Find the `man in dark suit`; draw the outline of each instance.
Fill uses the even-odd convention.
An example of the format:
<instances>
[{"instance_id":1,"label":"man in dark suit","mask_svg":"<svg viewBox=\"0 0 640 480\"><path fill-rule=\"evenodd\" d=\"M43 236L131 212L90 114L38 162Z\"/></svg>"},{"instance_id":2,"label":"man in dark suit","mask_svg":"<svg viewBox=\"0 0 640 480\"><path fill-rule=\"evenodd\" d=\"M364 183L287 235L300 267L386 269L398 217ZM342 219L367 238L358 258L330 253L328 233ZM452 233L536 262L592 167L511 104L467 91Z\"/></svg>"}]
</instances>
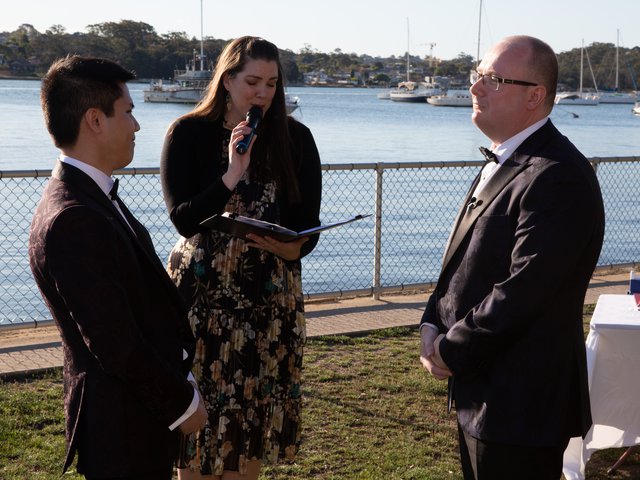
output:
<instances>
[{"instance_id":1,"label":"man in dark suit","mask_svg":"<svg viewBox=\"0 0 640 480\"><path fill-rule=\"evenodd\" d=\"M205 423L206 411L195 386L187 379L194 351L194 341L180 297L155 253L149 234L116 195L108 197L113 185L112 172L129 164L133 157L135 133L140 127L132 113L133 103L126 84L134 75L108 60L72 56L56 62L43 79L41 97L47 127L61 154L33 217L29 245L30 264L37 283L61 334L64 353L64 401L66 422L67 452L63 472L68 468L78 452L77 470L89 479L169 480L172 475L172 463L176 457L180 434L199 430Z\"/></svg>"},{"instance_id":2,"label":"man in dark suit","mask_svg":"<svg viewBox=\"0 0 640 480\"><path fill-rule=\"evenodd\" d=\"M584 297L603 242L604 210L597 178L587 159L557 130L548 118L553 106L557 79L557 59L549 45L530 36L507 37L489 50L478 67L477 78L470 89L473 96L473 122L489 139L494 154L472 185L454 225L444 256L442 271L421 321L421 363L438 379L449 378L449 394L457 413L463 477L469 480L495 480L506 479L557 480L561 477L563 452L570 437L585 435L591 424L582 318Z\"/></svg>"}]
</instances>

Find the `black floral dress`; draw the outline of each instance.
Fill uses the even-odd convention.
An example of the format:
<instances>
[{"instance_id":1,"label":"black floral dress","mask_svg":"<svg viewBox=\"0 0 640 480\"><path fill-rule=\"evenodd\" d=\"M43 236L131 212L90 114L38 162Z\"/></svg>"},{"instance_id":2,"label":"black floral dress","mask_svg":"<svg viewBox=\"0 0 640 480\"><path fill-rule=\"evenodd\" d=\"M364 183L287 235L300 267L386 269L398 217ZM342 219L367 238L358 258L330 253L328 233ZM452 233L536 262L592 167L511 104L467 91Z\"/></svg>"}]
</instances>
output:
<instances>
[{"instance_id":1,"label":"black floral dress","mask_svg":"<svg viewBox=\"0 0 640 480\"><path fill-rule=\"evenodd\" d=\"M170 255L168 272L189 304L189 317L197 342L193 371L209 413L209 422L201 433L189 436L182 460L193 470L206 474L221 475L225 469L245 472L247 462L255 459L274 463L280 458L293 458L300 444L301 374L303 349L306 333L303 303L300 261L286 261L266 251L247 247L246 241L214 231L180 239ZM280 216L274 183L256 183L245 176L238 184L224 210L245 216L279 224ZM228 142L224 142L222 159L227 159Z\"/></svg>"}]
</instances>

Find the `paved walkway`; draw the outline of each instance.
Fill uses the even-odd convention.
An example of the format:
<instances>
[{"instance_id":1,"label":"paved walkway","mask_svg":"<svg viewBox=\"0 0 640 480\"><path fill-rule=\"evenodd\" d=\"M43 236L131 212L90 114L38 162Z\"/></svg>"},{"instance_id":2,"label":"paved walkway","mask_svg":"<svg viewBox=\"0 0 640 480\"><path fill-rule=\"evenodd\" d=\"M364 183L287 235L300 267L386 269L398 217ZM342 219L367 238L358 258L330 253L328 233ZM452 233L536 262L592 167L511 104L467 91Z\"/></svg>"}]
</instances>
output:
<instances>
[{"instance_id":1,"label":"paved walkway","mask_svg":"<svg viewBox=\"0 0 640 480\"><path fill-rule=\"evenodd\" d=\"M307 332L309 337L328 335L361 333L383 328L399 326L416 326L419 322L428 296L427 292L411 292L403 294L387 295L376 301L369 297L319 300L306 302ZM36 372L61 367L63 360L62 349L59 335L55 326L42 326L34 328L0 328L0 378L10 379L23 376L31 372ZM593 276L585 300L585 304L595 304L602 293L627 294L629 275L628 270L609 270L599 269Z\"/></svg>"}]
</instances>

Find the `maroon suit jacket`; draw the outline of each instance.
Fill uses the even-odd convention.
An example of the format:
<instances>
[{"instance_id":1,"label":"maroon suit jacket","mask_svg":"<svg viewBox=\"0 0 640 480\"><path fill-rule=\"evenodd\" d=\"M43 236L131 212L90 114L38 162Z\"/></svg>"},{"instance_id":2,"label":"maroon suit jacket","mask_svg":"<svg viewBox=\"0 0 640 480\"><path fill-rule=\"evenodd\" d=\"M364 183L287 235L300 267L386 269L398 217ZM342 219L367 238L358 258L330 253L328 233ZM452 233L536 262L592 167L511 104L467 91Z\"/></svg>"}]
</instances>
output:
<instances>
[{"instance_id":1,"label":"maroon suit jacket","mask_svg":"<svg viewBox=\"0 0 640 480\"><path fill-rule=\"evenodd\" d=\"M78 471L83 474L116 477L139 474L169 466L175 457L178 433L167 428L185 412L193 398L193 389L186 379L194 352L194 342L181 299L156 254L147 231L127 212L129 222L135 230L135 236L115 207L89 176L69 164L57 163L33 217L29 245L30 263L35 279L62 337L64 356L64 401L68 449L63 471L67 469L78 451ZM183 350L188 351L188 358L183 361Z\"/></svg>"},{"instance_id":2,"label":"maroon suit jacket","mask_svg":"<svg viewBox=\"0 0 640 480\"><path fill-rule=\"evenodd\" d=\"M559 446L570 437L585 435L591 424L582 318L584 297L602 246L604 230L604 207L595 172L585 157L549 122L532 134L496 172L473 202L470 190L452 232L436 287L428 302L422 321L434 324L446 335L440 345L441 356L454 374L450 383L450 395L454 398L459 423L466 432L477 438L503 444L546 446Z\"/></svg>"}]
</instances>

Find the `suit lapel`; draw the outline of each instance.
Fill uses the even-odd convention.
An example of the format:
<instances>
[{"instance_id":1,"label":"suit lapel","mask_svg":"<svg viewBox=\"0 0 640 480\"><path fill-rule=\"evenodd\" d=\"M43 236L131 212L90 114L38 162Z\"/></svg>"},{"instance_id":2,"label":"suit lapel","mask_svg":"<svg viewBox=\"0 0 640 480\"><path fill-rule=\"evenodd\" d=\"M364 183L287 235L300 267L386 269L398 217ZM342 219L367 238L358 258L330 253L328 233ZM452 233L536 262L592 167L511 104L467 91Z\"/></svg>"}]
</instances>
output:
<instances>
[{"instance_id":1,"label":"suit lapel","mask_svg":"<svg viewBox=\"0 0 640 480\"><path fill-rule=\"evenodd\" d=\"M529 136L516 150L511 157L502 164L480 192L475 206L470 208L471 193L477 184L478 178L474 183L460 211L450 238L446 253L442 262L443 271L476 221L485 211L502 190L521 172L531 165L530 159L539 152L542 145L551 138L561 134L549 119L545 124Z\"/></svg>"},{"instance_id":2,"label":"suit lapel","mask_svg":"<svg viewBox=\"0 0 640 480\"><path fill-rule=\"evenodd\" d=\"M482 168L475 178L470 188L467 193L463 202L454 221L453 226L451 230L445 247L442 261L444 266L444 262L447 257L447 252L449 251L452 240L466 209L466 207L469 203L472 197L473 192L480 181L482 172Z\"/></svg>"},{"instance_id":3,"label":"suit lapel","mask_svg":"<svg viewBox=\"0 0 640 480\"><path fill-rule=\"evenodd\" d=\"M53 177L83 191L87 195L97 204L104 208L106 217L115 220L114 224L118 226L117 231L137 248L143 252L143 256L150 262L158 274L162 276L163 280L182 305L182 301L179 297L174 286L156 253L150 236L145 227L135 219L124 203L120 200L119 205L125 216L125 220L112 202L89 176L75 167L58 161L52 172Z\"/></svg>"},{"instance_id":4,"label":"suit lapel","mask_svg":"<svg viewBox=\"0 0 640 480\"><path fill-rule=\"evenodd\" d=\"M58 161L52 173L52 176L74 187L80 189L91 198L94 203L99 205L105 209L105 214L110 220L115 219L115 223L119 226L118 231L124 236L130 239L141 247L146 250L137 237L137 231L135 234L127 223L132 215L127 211L129 216L126 221L112 202L89 176L75 167ZM120 203L120 207L125 209L124 204Z\"/></svg>"},{"instance_id":5,"label":"suit lapel","mask_svg":"<svg viewBox=\"0 0 640 480\"><path fill-rule=\"evenodd\" d=\"M126 220L126 223L120 214L119 215L122 225L126 227L127 232L144 250L147 255L152 259L156 257L156 255L152 240L146 228L136 219L122 200L118 197L117 202L120 209Z\"/></svg>"},{"instance_id":6,"label":"suit lapel","mask_svg":"<svg viewBox=\"0 0 640 480\"><path fill-rule=\"evenodd\" d=\"M117 211L106 195L102 191L94 181L86 174L79 169L71 165L58 161L55 166L52 172L52 177L57 179L71 186L76 189L81 189L87 195L91 197L92 201L106 209L110 213L115 214Z\"/></svg>"},{"instance_id":7,"label":"suit lapel","mask_svg":"<svg viewBox=\"0 0 640 480\"><path fill-rule=\"evenodd\" d=\"M459 213L447 246L442 268L444 270L450 260L477 219L500 193L518 174L531 165L530 160L539 151L543 144L550 139L561 135L549 119L545 124L531 135L521 144L510 158L502 164L480 192L474 207L470 208L471 195L480 178L477 178L469 192Z\"/></svg>"},{"instance_id":8,"label":"suit lapel","mask_svg":"<svg viewBox=\"0 0 640 480\"><path fill-rule=\"evenodd\" d=\"M443 262L443 269L444 269L477 219L488 207L496 197L518 174L529 166L529 156L518 155L517 151L512 156L500 166L481 191L473 204L470 202L472 194L468 194L458 216L457 224L450 237L450 241Z\"/></svg>"}]
</instances>

